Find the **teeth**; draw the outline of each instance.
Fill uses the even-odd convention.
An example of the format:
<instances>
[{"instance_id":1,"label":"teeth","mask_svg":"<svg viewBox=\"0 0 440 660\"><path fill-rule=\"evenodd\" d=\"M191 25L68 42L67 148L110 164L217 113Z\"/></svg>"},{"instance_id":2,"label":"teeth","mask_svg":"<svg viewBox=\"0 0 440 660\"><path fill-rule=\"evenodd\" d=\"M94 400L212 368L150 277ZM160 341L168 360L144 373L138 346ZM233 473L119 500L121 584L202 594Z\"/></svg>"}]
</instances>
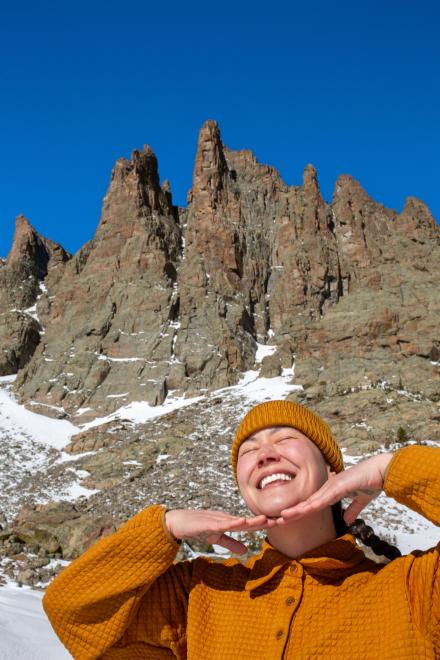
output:
<instances>
[{"instance_id":1,"label":"teeth","mask_svg":"<svg viewBox=\"0 0 440 660\"><path fill-rule=\"evenodd\" d=\"M288 481L292 480L292 476L289 475L284 473L276 473L262 479L260 483L260 488L263 489L269 484L275 481L279 480L283 480Z\"/></svg>"}]
</instances>

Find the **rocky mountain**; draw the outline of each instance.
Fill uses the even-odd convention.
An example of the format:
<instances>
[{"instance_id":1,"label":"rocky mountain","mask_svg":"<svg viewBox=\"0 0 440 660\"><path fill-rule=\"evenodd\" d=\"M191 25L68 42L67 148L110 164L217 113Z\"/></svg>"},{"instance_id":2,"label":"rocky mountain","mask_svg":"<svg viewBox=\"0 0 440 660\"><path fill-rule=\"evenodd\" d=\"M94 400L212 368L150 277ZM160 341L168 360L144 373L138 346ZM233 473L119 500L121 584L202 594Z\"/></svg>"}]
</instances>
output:
<instances>
[{"instance_id":1,"label":"rocky mountain","mask_svg":"<svg viewBox=\"0 0 440 660\"><path fill-rule=\"evenodd\" d=\"M56 555L69 559L150 501L162 501L169 506L207 506L241 510L231 499L233 488L228 455L233 429L250 400L232 386L251 378L264 384L263 398L284 396L307 403L330 423L342 446L353 456L409 441L440 441L440 230L425 203L409 196L401 214L374 201L350 175L339 176L331 204L321 197L316 169L306 166L301 186L287 186L274 168L258 163L250 151L232 151L223 145L217 124L210 120L200 130L191 191L186 209L173 205L169 182L160 183L157 160L149 146L116 163L95 237L71 258L61 248L37 235L24 218L19 218L13 247L6 263L0 264L0 356L0 375L18 372L14 385L15 395L34 411L71 420L79 429L66 448L69 458L52 448L42 469L22 475L19 487L5 485L11 515L21 510L12 527L0 534L0 555L14 556L26 545L43 554L43 561ZM136 424L126 418L129 403L138 401L164 407L160 419ZM72 504L67 486L79 479L89 496ZM202 397L183 410L166 414L168 402L195 396ZM49 503L57 492L56 500L67 492L70 503ZM9 459L12 466L16 438L12 438ZM99 421L121 408L120 417Z\"/></svg>"},{"instance_id":2,"label":"rocky mountain","mask_svg":"<svg viewBox=\"0 0 440 660\"><path fill-rule=\"evenodd\" d=\"M417 433L419 428L437 434L438 366L440 339L438 330L440 257L440 230L424 203L409 197L401 214L377 204L350 175L338 178L331 205L322 199L314 167L307 165L301 186L286 186L275 169L258 163L250 151L232 151L223 146L218 125L209 120L200 131L192 185L186 209L174 207L168 182L160 186L157 159L148 147L116 162L96 235L60 271L49 271L44 283L47 289L37 302L38 317L45 328L44 339L17 377L16 390L22 401L38 403L47 414L74 416L78 420L104 415L131 401L146 400L153 405L163 402L170 391L189 394L235 384L243 372L253 368L258 344L272 344L276 349L261 365L261 375L272 377L295 362L297 381L306 388L302 396L343 426L337 428L355 442L383 441L401 427L408 433ZM411 409L411 399L421 399L417 415Z\"/></svg>"}]
</instances>

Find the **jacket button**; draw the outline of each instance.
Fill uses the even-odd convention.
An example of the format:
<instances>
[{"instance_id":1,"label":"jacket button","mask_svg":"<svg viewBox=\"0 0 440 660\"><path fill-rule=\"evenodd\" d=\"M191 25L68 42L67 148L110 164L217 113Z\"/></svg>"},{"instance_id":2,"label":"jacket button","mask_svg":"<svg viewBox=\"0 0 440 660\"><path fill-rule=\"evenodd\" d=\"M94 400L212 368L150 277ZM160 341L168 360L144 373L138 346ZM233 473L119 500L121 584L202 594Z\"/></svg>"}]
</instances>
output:
<instances>
[{"instance_id":1,"label":"jacket button","mask_svg":"<svg viewBox=\"0 0 440 660\"><path fill-rule=\"evenodd\" d=\"M286 599L286 605L290 606L291 605L295 602L295 599L291 596Z\"/></svg>"},{"instance_id":2,"label":"jacket button","mask_svg":"<svg viewBox=\"0 0 440 660\"><path fill-rule=\"evenodd\" d=\"M276 638L279 639L284 635L282 634L284 634L282 629L279 629L276 633Z\"/></svg>"}]
</instances>

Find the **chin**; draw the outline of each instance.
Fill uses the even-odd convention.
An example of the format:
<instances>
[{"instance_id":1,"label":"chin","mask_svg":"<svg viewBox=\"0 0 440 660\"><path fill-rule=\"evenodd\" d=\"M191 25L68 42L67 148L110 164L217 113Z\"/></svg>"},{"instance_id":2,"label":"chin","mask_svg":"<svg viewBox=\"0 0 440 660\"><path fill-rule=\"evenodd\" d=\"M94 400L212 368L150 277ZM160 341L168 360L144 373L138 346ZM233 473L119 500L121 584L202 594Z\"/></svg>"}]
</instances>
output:
<instances>
[{"instance_id":1,"label":"chin","mask_svg":"<svg viewBox=\"0 0 440 660\"><path fill-rule=\"evenodd\" d=\"M294 506L302 500L295 497L296 498L277 497L275 495L266 502L261 502L254 505L251 509L255 515L265 515L269 518L277 518L281 516L281 511Z\"/></svg>"}]
</instances>

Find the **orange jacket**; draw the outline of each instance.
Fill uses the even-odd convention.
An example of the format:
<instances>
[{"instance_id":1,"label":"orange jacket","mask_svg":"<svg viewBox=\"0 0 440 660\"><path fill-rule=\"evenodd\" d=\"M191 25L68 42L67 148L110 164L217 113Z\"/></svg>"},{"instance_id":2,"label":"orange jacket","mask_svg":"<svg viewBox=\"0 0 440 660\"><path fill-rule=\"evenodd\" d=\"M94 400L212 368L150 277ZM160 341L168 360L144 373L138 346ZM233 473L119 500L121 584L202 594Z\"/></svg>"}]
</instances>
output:
<instances>
[{"instance_id":1,"label":"orange jacket","mask_svg":"<svg viewBox=\"0 0 440 660\"><path fill-rule=\"evenodd\" d=\"M59 637L77 660L100 658L119 660L182 658L193 660L274 660L278 658L398 659L413 658L440 658L440 590L439 547L425 552L416 552L383 565L370 561L356 545L352 536L345 535L292 561L267 543L261 554L244 565L234 558L219 564L205 557L173 564L178 546L164 528L164 507L153 506L136 515L114 534L98 542L60 574L47 590L44 607ZM440 525L440 449L422 446L410 446L397 452L390 463L385 483L385 493Z\"/></svg>"}]
</instances>

